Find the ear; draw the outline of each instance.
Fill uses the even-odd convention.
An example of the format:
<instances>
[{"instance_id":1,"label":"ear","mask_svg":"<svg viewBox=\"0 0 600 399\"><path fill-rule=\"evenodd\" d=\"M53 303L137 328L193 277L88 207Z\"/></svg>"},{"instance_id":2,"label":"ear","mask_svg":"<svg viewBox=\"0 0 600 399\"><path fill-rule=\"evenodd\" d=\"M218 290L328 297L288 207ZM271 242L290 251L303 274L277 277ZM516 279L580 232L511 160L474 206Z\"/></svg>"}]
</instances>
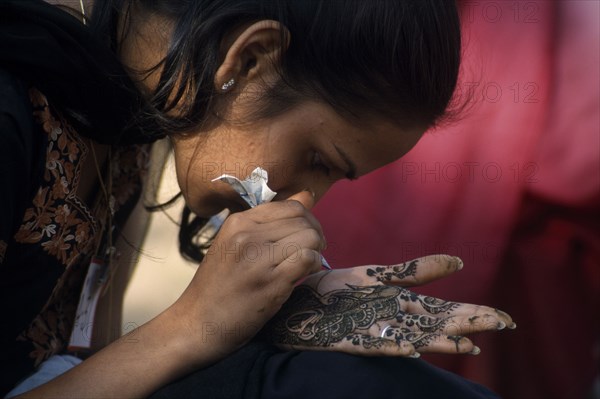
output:
<instances>
[{"instance_id":1,"label":"ear","mask_svg":"<svg viewBox=\"0 0 600 399\"><path fill-rule=\"evenodd\" d=\"M246 83L255 81L260 78L264 78L274 71L274 63L280 62L282 49L281 40L281 30L284 30L287 41L282 48L287 49L289 42L289 33L286 28L277 21L267 20L262 20L243 29L239 35L235 37L236 32L231 35L235 36L229 39L230 45L227 51L223 62L215 74L214 83L217 90L221 90L223 85L234 78L237 85L242 85Z\"/></svg>"}]
</instances>

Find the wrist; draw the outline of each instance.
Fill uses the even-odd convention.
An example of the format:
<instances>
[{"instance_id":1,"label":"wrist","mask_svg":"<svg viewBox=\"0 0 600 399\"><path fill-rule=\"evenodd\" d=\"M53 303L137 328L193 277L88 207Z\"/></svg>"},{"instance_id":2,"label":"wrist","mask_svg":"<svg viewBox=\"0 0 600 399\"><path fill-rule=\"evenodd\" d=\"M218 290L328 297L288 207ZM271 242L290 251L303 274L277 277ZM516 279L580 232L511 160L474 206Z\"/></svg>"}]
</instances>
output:
<instances>
[{"instance_id":1,"label":"wrist","mask_svg":"<svg viewBox=\"0 0 600 399\"><path fill-rule=\"evenodd\" d=\"M221 359L236 349L224 337L222 326L223 322L219 321L219 315L196 303L192 304L185 303L181 298L157 317L157 321L167 329L173 350L184 363L195 369L207 366Z\"/></svg>"}]
</instances>

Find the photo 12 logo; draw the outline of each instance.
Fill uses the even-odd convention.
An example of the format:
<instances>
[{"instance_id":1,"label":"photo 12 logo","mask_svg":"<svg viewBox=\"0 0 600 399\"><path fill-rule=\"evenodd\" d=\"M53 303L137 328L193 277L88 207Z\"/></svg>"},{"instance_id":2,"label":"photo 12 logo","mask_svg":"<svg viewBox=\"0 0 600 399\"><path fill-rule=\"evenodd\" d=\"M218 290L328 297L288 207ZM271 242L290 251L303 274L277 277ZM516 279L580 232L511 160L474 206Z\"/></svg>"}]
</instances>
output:
<instances>
[{"instance_id":1,"label":"photo 12 logo","mask_svg":"<svg viewBox=\"0 0 600 399\"><path fill-rule=\"evenodd\" d=\"M536 1L513 1L508 0L504 1L467 1L461 2L462 19L469 23L473 23L481 21L488 23L498 23L510 21L517 24L530 24L540 22L540 4Z\"/></svg>"},{"instance_id":2,"label":"photo 12 logo","mask_svg":"<svg viewBox=\"0 0 600 399\"><path fill-rule=\"evenodd\" d=\"M521 81L508 82L486 81L464 81L457 84L455 96L458 102L464 100L467 104L498 103L503 100L511 102L515 104L535 104L539 103L540 86L536 82L532 81L520 82Z\"/></svg>"},{"instance_id":3,"label":"photo 12 logo","mask_svg":"<svg viewBox=\"0 0 600 399\"><path fill-rule=\"evenodd\" d=\"M466 182L470 184L477 183L497 183L504 179L508 179L514 183L538 183L537 175L539 168L538 164L534 162L514 163L507 165L503 165L498 162L487 162L483 163L475 162L415 162L405 161L400 163L402 184L411 181L418 181L423 184L428 183L451 183Z\"/></svg>"}]
</instances>

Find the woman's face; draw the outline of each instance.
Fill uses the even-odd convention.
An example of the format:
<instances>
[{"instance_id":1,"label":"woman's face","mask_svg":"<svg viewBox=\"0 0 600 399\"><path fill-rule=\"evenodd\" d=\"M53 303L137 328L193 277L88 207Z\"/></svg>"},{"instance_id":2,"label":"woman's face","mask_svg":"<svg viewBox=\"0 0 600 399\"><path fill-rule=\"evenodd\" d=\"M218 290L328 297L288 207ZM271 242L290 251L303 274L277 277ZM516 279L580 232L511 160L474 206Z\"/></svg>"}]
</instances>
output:
<instances>
[{"instance_id":1,"label":"woman's face","mask_svg":"<svg viewBox=\"0 0 600 399\"><path fill-rule=\"evenodd\" d=\"M307 101L275 117L244 124L211 121L210 129L173 139L177 179L189 207L199 216L209 217L228 207L233 212L246 209L247 205L237 193L226 183L211 180L225 173L244 180L258 165L268 172L270 188L277 193L275 200L285 199L303 190L312 190L317 202L336 181L346 178L354 179L397 159L409 151L423 134L423 129L405 130L381 118L363 117L360 124L344 119L330 106L316 101ZM228 110L223 119L233 121L247 121L257 103L261 104L269 84L274 84L280 77L272 63L279 58L281 25L273 21L260 21L231 31L223 42L224 59L215 76L216 88L235 77L236 83L232 93L224 97L221 109ZM133 71L145 71L157 65L166 54L172 25L152 13L131 21L130 32L121 43L121 60ZM150 74L133 75L134 80L151 93L158 82L159 69Z\"/></svg>"},{"instance_id":2,"label":"woman's face","mask_svg":"<svg viewBox=\"0 0 600 399\"><path fill-rule=\"evenodd\" d=\"M188 205L198 215L208 217L227 207L233 212L249 208L240 196L226 183L211 181L222 174L229 174L244 180L258 165L268 172L270 189L278 193L274 200L282 200L303 190L313 190L317 202L335 182L342 179L355 179L400 158L414 146L423 133L422 129L407 131L396 126L381 118L370 118L360 125L341 117L331 106L316 102L306 102L276 117L258 122L241 125L222 123L210 131L206 131L174 139L175 161L178 181Z\"/></svg>"}]
</instances>

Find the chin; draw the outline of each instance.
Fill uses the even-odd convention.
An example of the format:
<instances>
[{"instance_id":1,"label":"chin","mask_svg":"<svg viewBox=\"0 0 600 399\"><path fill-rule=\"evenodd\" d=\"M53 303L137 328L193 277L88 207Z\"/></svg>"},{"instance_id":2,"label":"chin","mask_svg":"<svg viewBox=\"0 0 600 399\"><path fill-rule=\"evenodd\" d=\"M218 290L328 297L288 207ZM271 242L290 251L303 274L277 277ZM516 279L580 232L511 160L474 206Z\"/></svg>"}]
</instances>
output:
<instances>
[{"instance_id":1,"label":"chin","mask_svg":"<svg viewBox=\"0 0 600 399\"><path fill-rule=\"evenodd\" d=\"M209 218L217 214L226 208L230 210L231 213L235 213L243 211L249 209L249 206L245 205L245 201L243 204L237 201L231 200L227 200L223 201L222 199L219 201L207 201L202 203L198 203L190 207L195 214L200 217L205 218ZM241 198L238 200L243 201Z\"/></svg>"},{"instance_id":2,"label":"chin","mask_svg":"<svg viewBox=\"0 0 600 399\"><path fill-rule=\"evenodd\" d=\"M227 206L227 207L231 213L235 213L244 211L249 209L251 208L247 205L243 205L238 203L231 203L231 204Z\"/></svg>"}]
</instances>

